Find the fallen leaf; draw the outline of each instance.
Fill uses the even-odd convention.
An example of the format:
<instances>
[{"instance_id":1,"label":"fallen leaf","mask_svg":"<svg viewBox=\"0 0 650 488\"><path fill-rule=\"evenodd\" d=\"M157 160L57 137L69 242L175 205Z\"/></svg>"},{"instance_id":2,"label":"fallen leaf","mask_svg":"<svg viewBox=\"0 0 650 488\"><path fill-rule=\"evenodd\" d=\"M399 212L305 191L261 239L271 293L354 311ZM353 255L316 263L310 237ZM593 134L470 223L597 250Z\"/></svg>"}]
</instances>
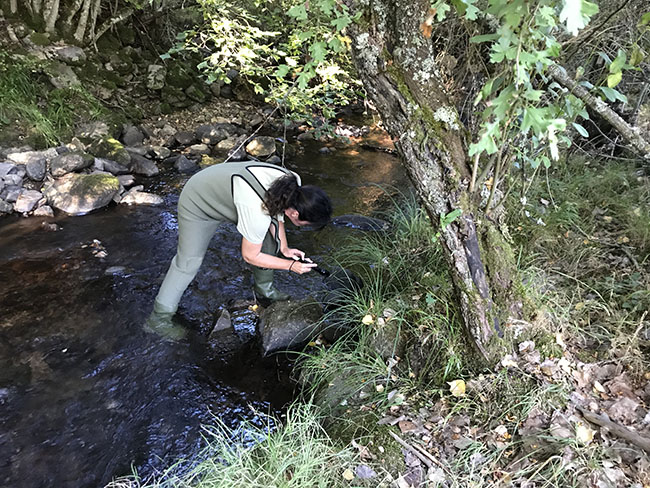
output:
<instances>
[{"instance_id":1,"label":"fallen leaf","mask_svg":"<svg viewBox=\"0 0 650 488\"><path fill-rule=\"evenodd\" d=\"M384 385L379 384L378 386L377 384L375 388L377 392L381 393L383 392L385 388Z\"/></svg>"},{"instance_id":2,"label":"fallen leaf","mask_svg":"<svg viewBox=\"0 0 650 488\"><path fill-rule=\"evenodd\" d=\"M578 442L584 445L588 445L593 439L595 431L591 429L585 425L581 423L579 423L576 428L576 438Z\"/></svg>"},{"instance_id":3,"label":"fallen leaf","mask_svg":"<svg viewBox=\"0 0 650 488\"><path fill-rule=\"evenodd\" d=\"M355 470L355 473L358 478L363 479L369 479L373 478L377 476L376 472L373 469L366 465L358 465Z\"/></svg>"},{"instance_id":4,"label":"fallen leaf","mask_svg":"<svg viewBox=\"0 0 650 488\"><path fill-rule=\"evenodd\" d=\"M449 382L448 383L450 387L450 392L453 396L457 397L461 397L465 395L466 387L464 380L460 379L462 380L456 380Z\"/></svg>"},{"instance_id":5,"label":"fallen leaf","mask_svg":"<svg viewBox=\"0 0 650 488\"><path fill-rule=\"evenodd\" d=\"M353 480L355 476L353 471L349 469L346 469L343 473L343 478L348 481L352 481Z\"/></svg>"},{"instance_id":6,"label":"fallen leaf","mask_svg":"<svg viewBox=\"0 0 650 488\"><path fill-rule=\"evenodd\" d=\"M607 392L605 388L600 382L596 381L594 381L593 387L596 392L601 393L605 393Z\"/></svg>"},{"instance_id":7,"label":"fallen leaf","mask_svg":"<svg viewBox=\"0 0 650 488\"><path fill-rule=\"evenodd\" d=\"M363 317L362 322L365 325L369 325L374 323L374 319L372 315L371 314L367 314Z\"/></svg>"},{"instance_id":8,"label":"fallen leaf","mask_svg":"<svg viewBox=\"0 0 650 488\"><path fill-rule=\"evenodd\" d=\"M416 424L412 422L407 420L403 420L398 423L398 427L399 427L401 432L403 433L407 433L415 431L418 428Z\"/></svg>"}]
</instances>

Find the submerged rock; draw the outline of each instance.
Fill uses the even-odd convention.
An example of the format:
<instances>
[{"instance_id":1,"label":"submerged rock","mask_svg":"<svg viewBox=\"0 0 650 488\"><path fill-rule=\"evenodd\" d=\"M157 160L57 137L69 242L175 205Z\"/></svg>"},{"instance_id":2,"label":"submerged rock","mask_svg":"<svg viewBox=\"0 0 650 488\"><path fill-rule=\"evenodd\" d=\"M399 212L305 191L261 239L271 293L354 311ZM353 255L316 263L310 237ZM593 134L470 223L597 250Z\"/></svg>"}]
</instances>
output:
<instances>
[{"instance_id":1,"label":"submerged rock","mask_svg":"<svg viewBox=\"0 0 650 488\"><path fill-rule=\"evenodd\" d=\"M353 214L347 214L336 217L332 219L332 225L351 228L359 230L370 231L377 231L388 230L390 224L383 220L366 216Z\"/></svg>"},{"instance_id":2,"label":"submerged rock","mask_svg":"<svg viewBox=\"0 0 650 488\"><path fill-rule=\"evenodd\" d=\"M261 313L259 327L261 338L263 355L267 355L277 351L300 348L311 339L317 337L320 329L320 320L323 314L322 306L311 297L300 301L292 300L281 302L275 302Z\"/></svg>"},{"instance_id":3,"label":"submerged rock","mask_svg":"<svg viewBox=\"0 0 650 488\"><path fill-rule=\"evenodd\" d=\"M105 206L112 201L113 197L119 190L120 185L117 177L107 174L93 174L89 175L77 174L69 174L45 186L43 192L51 206L72 215L84 214Z\"/></svg>"}]
</instances>

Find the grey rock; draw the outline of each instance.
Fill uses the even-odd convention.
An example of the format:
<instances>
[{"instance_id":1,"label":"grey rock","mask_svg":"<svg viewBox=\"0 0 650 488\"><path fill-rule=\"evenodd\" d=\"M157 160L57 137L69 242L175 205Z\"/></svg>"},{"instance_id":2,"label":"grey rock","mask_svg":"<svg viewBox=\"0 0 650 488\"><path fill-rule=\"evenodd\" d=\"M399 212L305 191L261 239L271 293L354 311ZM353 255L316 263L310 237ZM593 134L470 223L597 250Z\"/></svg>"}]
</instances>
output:
<instances>
[{"instance_id":1,"label":"grey rock","mask_svg":"<svg viewBox=\"0 0 650 488\"><path fill-rule=\"evenodd\" d=\"M7 176L16 175L14 176L19 176L20 178L24 178L26 174L26 168L25 164L18 164L8 172Z\"/></svg>"},{"instance_id":2,"label":"grey rock","mask_svg":"<svg viewBox=\"0 0 650 488\"><path fill-rule=\"evenodd\" d=\"M67 213L75 215L84 214L107 205L119 190L119 181L115 176L104 174L94 174L90 175L78 174L69 174L44 186L43 192L51 206Z\"/></svg>"},{"instance_id":3,"label":"grey rock","mask_svg":"<svg viewBox=\"0 0 650 488\"><path fill-rule=\"evenodd\" d=\"M104 273L106 275L113 275L122 276L126 274L128 269L124 266L112 266L108 268L107 268Z\"/></svg>"},{"instance_id":4,"label":"grey rock","mask_svg":"<svg viewBox=\"0 0 650 488\"><path fill-rule=\"evenodd\" d=\"M13 210L13 204L2 199L0 199L0 213L11 213Z\"/></svg>"},{"instance_id":5,"label":"grey rock","mask_svg":"<svg viewBox=\"0 0 650 488\"><path fill-rule=\"evenodd\" d=\"M126 175L121 175L117 177L119 182L123 187L127 188L131 186L135 183L135 179L132 175L128 174Z\"/></svg>"},{"instance_id":6,"label":"grey rock","mask_svg":"<svg viewBox=\"0 0 650 488\"><path fill-rule=\"evenodd\" d=\"M77 66L83 65L87 58L85 52L80 47L74 46L61 46L52 48L52 53L55 58L60 61L67 64Z\"/></svg>"},{"instance_id":7,"label":"grey rock","mask_svg":"<svg viewBox=\"0 0 650 488\"><path fill-rule=\"evenodd\" d=\"M2 178L15 168L16 164L12 163L3 162L1 163L0 164L0 178Z\"/></svg>"},{"instance_id":8,"label":"grey rock","mask_svg":"<svg viewBox=\"0 0 650 488\"><path fill-rule=\"evenodd\" d=\"M53 158L50 164L50 170L53 176L58 177L89 167L94 163L94 158L88 154L82 153L66 153Z\"/></svg>"},{"instance_id":9,"label":"grey rock","mask_svg":"<svg viewBox=\"0 0 650 488\"><path fill-rule=\"evenodd\" d=\"M206 154L210 154L210 149L207 144L195 144L189 147L189 153L196 156Z\"/></svg>"},{"instance_id":10,"label":"grey rock","mask_svg":"<svg viewBox=\"0 0 650 488\"><path fill-rule=\"evenodd\" d=\"M121 175L126 174L130 171L126 167L114 161L107 159L100 158L96 158L96 161L101 161L102 165L104 171L107 171L114 175Z\"/></svg>"},{"instance_id":11,"label":"grey rock","mask_svg":"<svg viewBox=\"0 0 650 488\"><path fill-rule=\"evenodd\" d=\"M95 140L102 139L106 137L110 136L110 129L108 125L104 122L100 121L94 121L82 125L77 131L77 136L83 140Z\"/></svg>"},{"instance_id":12,"label":"grey rock","mask_svg":"<svg viewBox=\"0 0 650 488\"><path fill-rule=\"evenodd\" d=\"M22 186L12 185L6 185L0 193L0 199L10 203L14 203L19 197L22 190Z\"/></svg>"},{"instance_id":13,"label":"grey rock","mask_svg":"<svg viewBox=\"0 0 650 488\"><path fill-rule=\"evenodd\" d=\"M149 177L159 174L159 170L155 162L141 156L135 154L131 154L131 159L130 170L131 172Z\"/></svg>"},{"instance_id":14,"label":"grey rock","mask_svg":"<svg viewBox=\"0 0 650 488\"><path fill-rule=\"evenodd\" d=\"M141 145L145 138L145 136L140 129L132 125L130 125L125 127L122 136L122 142L127 146L134 146Z\"/></svg>"},{"instance_id":15,"label":"grey rock","mask_svg":"<svg viewBox=\"0 0 650 488\"><path fill-rule=\"evenodd\" d=\"M55 232L61 230L60 226L54 223L42 222L41 224L41 228L46 231L49 232Z\"/></svg>"},{"instance_id":16,"label":"grey rock","mask_svg":"<svg viewBox=\"0 0 650 488\"><path fill-rule=\"evenodd\" d=\"M389 223L383 220L366 216L351 214L347 214L336 217L332 220L332 225L340 227L346 227L359 230L370 231L379 231L386 230L390 227Z\"/></svg>"},{"instance_id":17,"label":"grey rock","mask_svg":"<svg viewBox=\"0 0 650 488\"><path fill-rule=\"evenodd\" d=\"M194 133L186 131L177 132L174 136L176 142L181 145L187 146L196 143L196 138Z\"/></svg>"},{"instance_id":18,"label":"grey rock","mask_svg":"<svg viewBox=\"0 0 650 488\"><path fill-rule=\"evenodd\" d=\"M49 217L53 217L54 215L53 209L49 206L48 205L44 205L42 206L37 208L33 213L34 216Z\"/></svg>"},{"instance_id":19,"label":"grey rock","mask_svg":"<svg viewBox=\"0 0 650 488\"><path fill-rule=\"evenodd\" d=\"M291 300L283 302L275 302L260 314L260 333L262 340L262 349L264 356L277 351L300 348L311 339L318 335L320 320L323 314L321 304L309 297L300 301Z\"/></svg>"},{"instance_id":20,"label":"grey rock","mask_svg":"<svg viewBox=\"0 0 650 488\"><path fill-rule=\"evenodd\" d=\"M273 137L265 136L256 137L246 145L246 152L252 156L264 158L270 156L274 153L276 149L275 144L275 140Z\"/></svg>"},{"instance_id":21,"label":"grey rock","mask_svg":"<svg viewBox=\"0 0 650 488\"><path fill-rule=\"evenodd\" d=\"M244 344L233 328L230 315L228 311L224 310L221 314L208 338L208 345L214 357L218 362L227 363L233 360Z\"/></svg>"},{"instance_id":22,"label":"grey rock","mask_svg":"<svg viewBox=\"0 0 650 488\"><path fill-rule=\"evenodd\" d=\"M120 204L137 205L145 204L148 205L159 205L164 203L164 199L157 195L141 191L139 191L134 188L126 193L121 197Z\"/></svg>"},{"instance_id":23,"label":"grey rock","mask_svg":"<svg viewBox=\"0 0 650 488\"><path fill-rule=\"evenodd\" d=\"M159 135L160 137L165 138L174 136L177 132L175 128L169 124L165 124L161 129Z\"/></svg>"},{"instance_id":24,"label":"grey rock","mask_svg":"<svg viewBox=\"0 0 650 488\"><path fill-rule=\"evenodd\" d=\"M161 65L157 65L153 64L148 66L147 69L146 85L148 89L153 90L159 90L163 88L165 84L165 79L167 71L165 67Z\"/></svg>"},{"instance_id":25,"label":"grey rock","mask_svg":"<svg viewBox=\"0 0 650 488\"><path fill-rule=\"evenodd\" d=\"M229 150L227 150L227 156L230 161L242 161L250 158L247 154L243 143L247 140L247 136L245 135L235 138L236 137L229 138L223 141L216 146L214 152L216 156L221 156L223 151L222 148L225 147L229 147Z\"/></svg>"},{"instance_id":26,"label":"grey rock","mask_svg":"<svg viewBox=\"0 0 650 488\"><path fill-rule=\"evenodd\" d=\"M201 125L196 130L196 137L204 144L208 144L213 145L217 144L228 137L231 133L225 127L214 125Z\"/></svg>"},{"instance_id":27,"label":"grey rock","mask_svg":"<svg viewBox=\"0 0 650 488\"><path fill-rule=\"evenodd\" d=\"M253 128L257 127L258 126L264 122L264 118L262 116L258 115L255 115L249 122L249 126Z\"/></svg>"},{"instance_id":28,"label":"grey rock","mask_svg":"<svg viewBox=\"0 0 650 488\"><path fill-rule=\"evenodd\" d=\"M131 154L137 154L137 155L146 157L149 153L150 152L150 148L149 146L145 146L139 145L141 146L129 146L124 148Z\"/></svg>"},{"instance_id":29,"label":"grey rock","mask_svg":"<svg viewBox=\"0 0 650 488\"><path fill-rule=\"evenodd\" d=\"M314 133L310 131L311 132L304 132L298 135L296 138L298 141L313 140L314 138Z\"/></svg>"},{"instance_id":30,"label":"grey rock","mask_svg":"<svg viewBox=\"0 0 650 488\"><path fill-rule=\"evenodd\" d=\"M191 172L195 171L199 169L199 167L197 163L189 159L183 155L180 155L176 160L174 164L174 168L183 173Z\"/></svg>"},{"instance_id":31,"label":"grey rock","mask_svg":"<svg viewBox=\"0 0 650 488\"><path fill-rule=\"evenodd\" d=\"M27 176L32 180L37 181L41 181L44 179L46 172L46 159L40 159L42 160L30 161L25 164Z\"/></svg>"},{"instance_id":32,"label":"grey rock","mask_svg":"<svg viewBox=\"0 0 650 488\"><path fill-rule=\"evenodd\" d=\"M23 183L23 178L24 177L19 174L8 174L3 177L3 179L6 185L11 186L16 186L21 187Z\"/></svg>"},{"instance_id":33,"label":"grey rock","mask_svg":"<svg viewBox=\"0 0 650 488\"><path fill-rule=\"evenodd\" d=\"M193 84L185 90L185 94L192 100L199 103L204 103L208 98L208 96L197 84Z\"/></svg>"},{"instance_id":34,"label":"grey rock","mask_svg":"<svg viewBox=\"0 0 650 488\"><path fill-rule=\"evenodd\" d=\"M16 201L14 205L14 211L22 213L26 213L32 211L36 207L38 203L43 197L41 193L35 190L23 190L20 194Z\"/></svg>"},{"instance_id":35,"label":"grey rock","mask_svg":"<svg viewBox=\"0 0 650 488\"><path fill-rule=\"evenodd\" d=\"M7 155L7 159L11 162L18 164L26 164L32 162L46 161L50 160L58 155L56 148L52 148L42 151L33 151L17 152L11 153Z\"/></svg>"},{"instance_id":36,"label":"grey rock","mask_svg":"<svg viewBox=\"0 0 650 488\"><path fill-rule=\"evenodd\" d=\"M77 76L74 72L71 67L61 62L55 62L50 65L50 75L49 80L55 88L62 89L80 85L80 82Z\"/></svg>"},{"instance_id":37,"label":"grey rock","mask_svg":"<svg viewBox=\"0 0 650 488\"><path fill-rule=\"evenodd\" d=\"M281 159L279 156L275 155L274 155L267 159L266 160L267 163L276 164L280 164L282 160Z\"/></svg>"},{"instance_id":38,"label":"grey rock","mask_svg":"<svg viewBox=\"0 0 650 488\"><path fill-rule=\"evenodd\" d=\"M151 150L155 158L159 160L163 160L171 155L171 151L166 147L162 146L152 146Z\"/></svg>"},{"instance_id":39,"label":"grey rock","mask_svg":"<svg viewBox=\"0 0 650 488\"><path fill-rule=\"evenodd\" d=\"M106 171L103 162L104 160L100 158L95 158L94 161L92 168L95 171L104 172Z\"/></svg>"}]
</instances>

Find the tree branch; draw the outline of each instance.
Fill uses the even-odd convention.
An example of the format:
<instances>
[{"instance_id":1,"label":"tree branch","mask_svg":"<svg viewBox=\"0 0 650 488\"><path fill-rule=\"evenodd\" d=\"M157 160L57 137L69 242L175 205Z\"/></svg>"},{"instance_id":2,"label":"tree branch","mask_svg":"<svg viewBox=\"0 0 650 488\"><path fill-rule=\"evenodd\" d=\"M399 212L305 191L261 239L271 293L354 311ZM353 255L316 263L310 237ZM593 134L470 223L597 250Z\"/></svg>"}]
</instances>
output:
<instances>
[{"instance_id":1,"label":"tree branch","mask_svg":"<svg viewBox=\"0 0 650 488\"><path fill-rule=\"evenodd\" d=\"M550 76L561 85L568 89L577 97L583 101L586 105L597 113L614 127L640 156L646 160L650 160L650 144L640 134L638 128L633 127L624 120L602 100L591 94L588 90L571 79L563 68L557 65L552 65L547 68Z\"/></svg>"}]
</instances>

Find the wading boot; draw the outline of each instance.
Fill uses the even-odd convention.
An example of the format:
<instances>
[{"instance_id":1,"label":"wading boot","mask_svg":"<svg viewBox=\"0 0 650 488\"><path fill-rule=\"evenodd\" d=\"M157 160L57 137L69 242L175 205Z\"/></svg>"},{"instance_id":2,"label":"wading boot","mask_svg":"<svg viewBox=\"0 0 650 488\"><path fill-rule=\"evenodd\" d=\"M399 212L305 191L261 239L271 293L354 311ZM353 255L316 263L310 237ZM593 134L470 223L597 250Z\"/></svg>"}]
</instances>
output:
<instances>
[{"instance_id":1,"label":"wading boot","mask_svg":"<svg viewBox=\"0 0 650 488\"><path fill-rule=\"evenodd\" d=\"M268 307L272 302L289 300L291 298L289 294L284 293L273 286L273 270L253 267L254 287L255 299L264 307Z\"/></svg>"},{"instance_id":2,"label":"wading boot","mask_svg":"<svg viewBox=\"0 0 650 488\"><path fill-rule=\"evenodd\" d=\"M175 341L182 339L186 336L186 330L181 326L175 323L172 318L175 312L166 312L158 310L154 304L154 309L147 319L143 328L147 332L155 334L166 340Z\"/></svg>"}]
</instances>

